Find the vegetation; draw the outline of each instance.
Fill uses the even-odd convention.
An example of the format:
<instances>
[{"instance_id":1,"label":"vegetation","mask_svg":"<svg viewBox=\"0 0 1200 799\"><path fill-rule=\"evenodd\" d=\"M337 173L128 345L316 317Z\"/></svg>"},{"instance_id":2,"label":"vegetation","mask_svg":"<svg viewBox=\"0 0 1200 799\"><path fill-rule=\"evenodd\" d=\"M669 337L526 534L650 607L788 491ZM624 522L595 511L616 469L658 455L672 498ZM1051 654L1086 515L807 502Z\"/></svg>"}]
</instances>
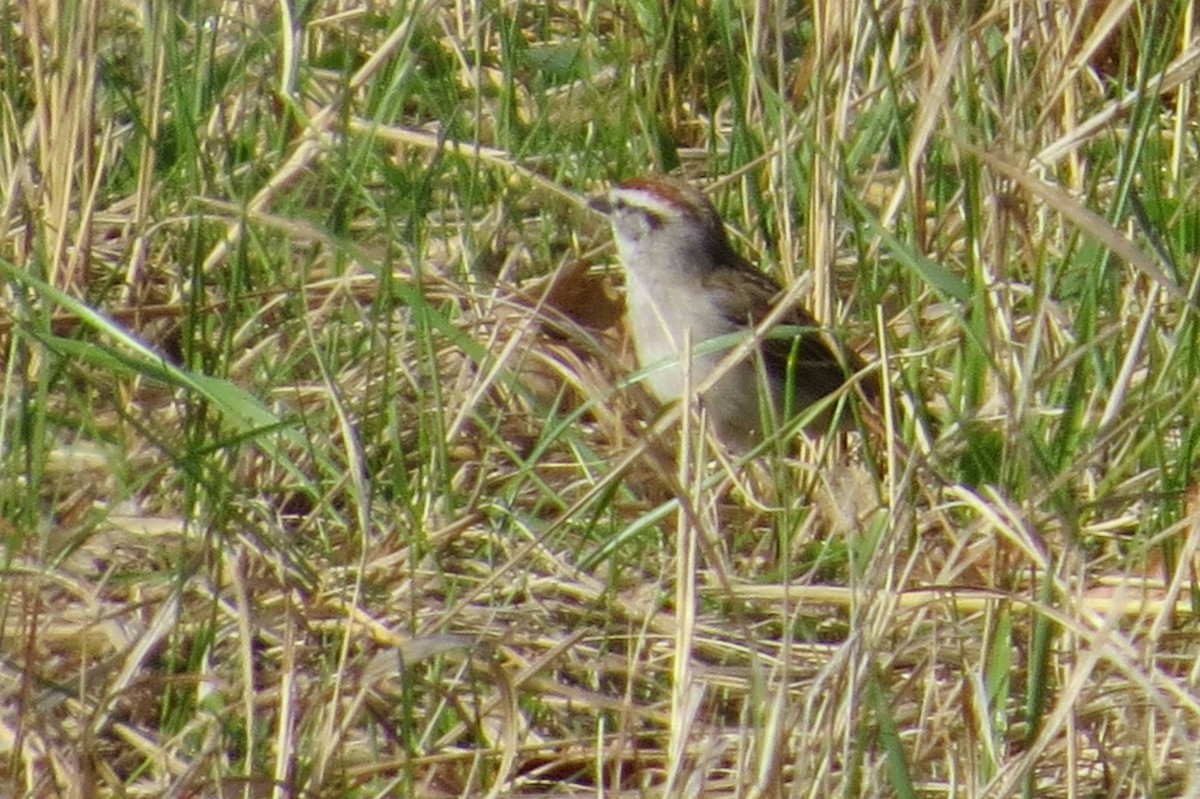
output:
<instances>
[{"instance_id":1,"label":"vegetation","mask_svg":"<svg viewBox=\"0 0 1200 799\"><path fill-rule=\"evenodd\" d=\"M1193 471L1200 434L1196 74L1200 68L1191 2L1042 4L648 2L117 3L53 0L0 5L0 554L0 771L9 796L450 796L541 795L1127 797L1200 795L1196 555L1200 523ZM848 433L794 447L784 438L740 464L705 442L698 418L647 403L619 319L620 284L604 223L584 202L610 180L676 170L708 186L743 252L772 272L885 374L884 437Z\"/></svg>"}]
</instances>

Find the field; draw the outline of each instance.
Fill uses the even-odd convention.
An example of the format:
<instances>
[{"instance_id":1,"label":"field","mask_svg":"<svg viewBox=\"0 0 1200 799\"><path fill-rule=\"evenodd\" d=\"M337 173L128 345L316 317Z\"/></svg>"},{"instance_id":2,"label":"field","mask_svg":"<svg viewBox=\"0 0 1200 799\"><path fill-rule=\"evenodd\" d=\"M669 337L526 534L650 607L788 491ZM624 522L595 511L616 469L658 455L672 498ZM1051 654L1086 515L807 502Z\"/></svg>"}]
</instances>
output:
<instances>
[{"instance_id":1,"label":"field","mask_svg":"<svg viewBox=\"0 0 1200 799\"><path fill-rule=\"evenodd\" d=\"M1200 52L1192 3L899 3L577 2L174 3L37 0L0 7L0 796L479 797L1200 797L1199 491L1193 478L1200 442L1200 113L1193 107ZM707 189L741 253L775 277L881 376L880 434L779 435L751 457L736 458L704 434L702 415L651 402L622 323L622 280L606 223L586 202L612 182L655 171L682 174Z\"/></svg>"}]
</instances>

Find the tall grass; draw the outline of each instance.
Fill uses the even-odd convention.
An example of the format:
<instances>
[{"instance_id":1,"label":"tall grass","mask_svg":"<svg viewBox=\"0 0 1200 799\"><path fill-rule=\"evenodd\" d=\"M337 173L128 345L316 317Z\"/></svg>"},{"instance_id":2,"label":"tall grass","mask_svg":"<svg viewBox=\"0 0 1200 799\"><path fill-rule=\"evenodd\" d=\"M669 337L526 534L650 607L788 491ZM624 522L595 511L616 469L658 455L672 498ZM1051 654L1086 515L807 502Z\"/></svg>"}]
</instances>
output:
<instances>
[{"instance_id":1,"label":"tall grass","mask_svg":"<svg viewBox=\"0 0 1200 799\"><path fill-rule=\"evenodd\" d=\"M957 9L894 3L315 4L122 4L80 0L0 7L0 261L5 297L0 307L0 534L3 544L0 770L12 795L469 795L598 793L825 796L1200 795L1195 621L1197 333L1193 8L1185 1L1062 8L1022 1ZM583 201L610 180L668 169L705 183L743 253L777 277L884 374L884 442L866 435L777 446L744 463L713 447L687 409L658 410L646 395L619 319L619 280L604 225Z\"/></svg>"}]
</instances>

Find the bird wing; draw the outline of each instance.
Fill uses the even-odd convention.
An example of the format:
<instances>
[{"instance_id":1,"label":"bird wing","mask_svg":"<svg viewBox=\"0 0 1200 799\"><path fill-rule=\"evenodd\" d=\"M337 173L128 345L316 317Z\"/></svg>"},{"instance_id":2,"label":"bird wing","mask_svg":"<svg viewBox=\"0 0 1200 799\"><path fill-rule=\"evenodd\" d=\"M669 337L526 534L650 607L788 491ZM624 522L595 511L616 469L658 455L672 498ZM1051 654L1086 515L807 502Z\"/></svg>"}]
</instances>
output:
<instances>
[{"instance_id":1,"label":"bird wing","mask_svg":"<svg viewBox=\"0 0 1200 799\"><path fill-rule=\"evenodd\" d=\"M794 389L806 398L803 402L811 402L838 390L851 374L863 368L864 364L854 353L842 350L840 356L827 343L816 320L802 307L794 305L780 320L780 325L801 328L796 336L773 337L765 339L762 346L763 357L781 374L791 372ZM740 325L749 324L757 326L782 298L784 293L774 280L746 264L742 267L715 271L702 279L714 299L714 304L730 321ZM877 385L872 376L862 381L863 390L869 398L877 394Z\"/></svg>"}]
</instances>

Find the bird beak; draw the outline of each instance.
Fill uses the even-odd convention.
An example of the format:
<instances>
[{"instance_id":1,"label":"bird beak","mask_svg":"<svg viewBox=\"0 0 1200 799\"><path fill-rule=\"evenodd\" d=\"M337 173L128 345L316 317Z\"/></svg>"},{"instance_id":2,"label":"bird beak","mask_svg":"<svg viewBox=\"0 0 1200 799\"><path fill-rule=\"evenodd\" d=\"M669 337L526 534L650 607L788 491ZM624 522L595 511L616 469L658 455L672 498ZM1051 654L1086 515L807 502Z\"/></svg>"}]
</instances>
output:
<instances>
[{"instance_id":1,"label":"bird beak","mask_svg":"<svg viewBox=\"0 0 1200 799\"><path fill-rule=\"evenodd\" d=\"M612 205L608 198L607 193L593 197L587 201L588 207L606 216L611 214L613 210Z\"/></svg>"}]
</instances>

